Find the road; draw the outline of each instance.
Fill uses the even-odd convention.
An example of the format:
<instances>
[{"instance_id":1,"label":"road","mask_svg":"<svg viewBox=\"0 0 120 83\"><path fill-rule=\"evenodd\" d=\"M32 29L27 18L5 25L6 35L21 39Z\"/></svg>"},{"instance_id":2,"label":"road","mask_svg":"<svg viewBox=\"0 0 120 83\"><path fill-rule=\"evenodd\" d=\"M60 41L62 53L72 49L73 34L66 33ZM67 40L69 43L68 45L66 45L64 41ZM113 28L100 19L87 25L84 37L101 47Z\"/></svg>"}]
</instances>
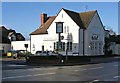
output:
<instances>
[{"instance_id":1,"label":"road","mask_svg":"<svg viewBox=\"0 0 120 83\"><path fill-rule=\"evenodd\" d=\"M119 62L118 61L114 61L107 63L91 64L84 65L68 66L45 66L47 67L41 66L34 66L26 65L24 61L25 60L18 60L20 61L14 60L12 61L5 61L3 62L2 79L4 81L88 81L86 82L91 83L97 81L116 81L120 80L120 74L119 67L120 69Z\"/></svg>"}]
</instances>

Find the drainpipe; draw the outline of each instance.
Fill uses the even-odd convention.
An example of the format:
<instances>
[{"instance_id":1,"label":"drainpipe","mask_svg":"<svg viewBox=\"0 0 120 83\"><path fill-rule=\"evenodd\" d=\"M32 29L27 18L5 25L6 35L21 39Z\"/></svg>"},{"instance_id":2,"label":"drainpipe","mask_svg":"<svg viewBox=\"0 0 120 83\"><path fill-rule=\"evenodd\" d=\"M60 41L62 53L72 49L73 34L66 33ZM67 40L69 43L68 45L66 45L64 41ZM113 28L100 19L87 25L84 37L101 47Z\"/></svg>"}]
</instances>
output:
<instances>
[{"instance_id":1,"label":"drainpipe","mask_svg":"<svg viewBox=\"0 0 120 83\"><path fill-rule=\"evenodd\" d=\"M30 36L30 54L31 52L31 34Z\"/></svg>"},{"instance_id":2,"label":"drainpipe","mask_svg":"<svg viewBox=\"0 0 120 83\"><path fill-rule=\"evenodd\" d=\"M84 44L84 28L83 31L83 57L84 55L84 49L85 51Z\"/></svg>"}]
</instances>

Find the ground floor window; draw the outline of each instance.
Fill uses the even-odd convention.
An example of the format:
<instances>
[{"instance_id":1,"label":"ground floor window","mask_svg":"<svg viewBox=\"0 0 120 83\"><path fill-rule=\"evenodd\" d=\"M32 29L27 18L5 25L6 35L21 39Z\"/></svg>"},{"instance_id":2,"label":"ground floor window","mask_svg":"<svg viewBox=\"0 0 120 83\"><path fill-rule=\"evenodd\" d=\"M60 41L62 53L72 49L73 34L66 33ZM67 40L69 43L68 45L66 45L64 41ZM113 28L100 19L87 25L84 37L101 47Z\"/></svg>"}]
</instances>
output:
<instances>
[{"instance_id":1,"label":"ground floor window","mask_svg":"<svg viewBox=\"0 0 120 83\"><path fill-rule=\"evenodd\" d=\"M67 49L68 51L72 51L72 42L67 42Z\"/></svg>"},{"instance_id":2,"label":"ground floor window","mask_svg":"<svg viewBox=\"0 0 120 83\"><path fill-rule=\"evenodd\" d=\"M54 42L54 50L59 51L65 51L65 42Z\"/></svg>"},{"instance_id":3,"label":"ground floor window","mask_svg":"<svg viewBox=\"0 0 120 83\"><path fill-rule=\"evenodd\" d=\"M35 51L35 45L33 43L33 51Z\"/></svg>"},{"instance_id":4,"label":"ground floor window","mask_svg":"<svg viewBox=\"0 0 120 83\"><path fill-rule=\"evenodd\" d=\"M102 54L102 42L91 42L90 44L90 48L91 50L90 51L92 55L97 55Z\"/></svg>"}]
</instances>

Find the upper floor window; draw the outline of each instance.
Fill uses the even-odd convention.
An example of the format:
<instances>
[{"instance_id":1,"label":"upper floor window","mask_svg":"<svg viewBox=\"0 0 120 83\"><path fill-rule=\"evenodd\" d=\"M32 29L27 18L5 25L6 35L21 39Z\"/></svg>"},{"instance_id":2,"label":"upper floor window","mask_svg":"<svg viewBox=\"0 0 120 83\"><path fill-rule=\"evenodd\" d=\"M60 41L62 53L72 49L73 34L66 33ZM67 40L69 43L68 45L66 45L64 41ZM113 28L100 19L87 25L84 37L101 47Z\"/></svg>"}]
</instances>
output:
<instances>
[{"instance_id":1,"label":"upper floor window","mask_svg":"<svg viewBox=\"0 0 120 83\"><path fill-rule=\"evenodd\" d=\"M68 51L72 51L72 42L67 42L67 49Z\"/></svg>"},{"instance_id":2,"label":"upper floor window","mask_svg":"<svg viewBox=\"0 0 120 83\"><path fill-rule=\"evenodd\" d=\"M67 33L69 33L69 26L67 26Z\"/></svg>"},{"instance_id":3,"label":"upper floor window","mask_svg":"<svg viewBox=\"0 0 120 83\"><path fill-rule=\"evenodd\" d=\"M63 19L63 14L61 16Z\"/></svg>"},{"instance_id":4,"label":"upper floor window","mask_svg":"<svg viewBox=\"0 0 120 83\"><path fill-rule=\"evenodd\" d=\"M66 33L66 26L64 26L64 33Z\"/></svg>"}]
</instances>

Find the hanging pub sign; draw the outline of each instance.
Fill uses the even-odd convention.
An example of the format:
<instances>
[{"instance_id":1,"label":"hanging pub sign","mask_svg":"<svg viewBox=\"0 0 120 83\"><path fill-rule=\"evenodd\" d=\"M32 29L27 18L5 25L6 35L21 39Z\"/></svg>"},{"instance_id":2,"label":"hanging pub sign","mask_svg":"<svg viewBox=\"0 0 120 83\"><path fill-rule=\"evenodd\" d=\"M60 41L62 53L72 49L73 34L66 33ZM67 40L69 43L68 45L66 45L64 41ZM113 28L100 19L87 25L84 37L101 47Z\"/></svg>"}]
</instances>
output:
<instances>
[{"instance_id":1,"label":"hanging pub sign","mask_svg":"<svg viewBox=\"0 0 120 83\"><path fill-rule=\"evenodd\" d=\"M63 22L56 22L56 33L63 33Z\"/></svg>"}]
</instances>

